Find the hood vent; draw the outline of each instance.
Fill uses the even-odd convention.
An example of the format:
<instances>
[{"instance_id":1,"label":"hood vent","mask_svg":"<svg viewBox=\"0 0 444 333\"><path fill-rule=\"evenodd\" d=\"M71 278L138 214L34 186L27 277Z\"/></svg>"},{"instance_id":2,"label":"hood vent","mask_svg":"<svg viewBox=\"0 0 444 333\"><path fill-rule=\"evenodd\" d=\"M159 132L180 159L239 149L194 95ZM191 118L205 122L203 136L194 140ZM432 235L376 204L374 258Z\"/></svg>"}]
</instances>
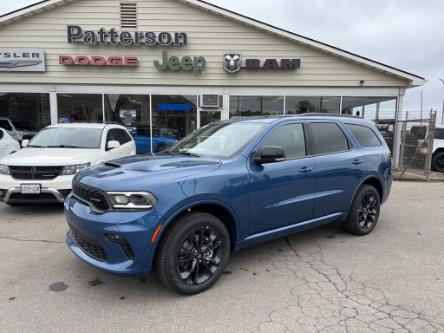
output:
<instances>
[{"instance_id":1,"label":"hood vent","mask_svg":"<svg viewBox=\"0 0 444 333\"><path fill-rule=\"evenodd\" d=\"M133 2L122 2L124 3L120 3L120 10L121 28L124 29L137 29L137 3Z\"/></svg>"}]
</instances>

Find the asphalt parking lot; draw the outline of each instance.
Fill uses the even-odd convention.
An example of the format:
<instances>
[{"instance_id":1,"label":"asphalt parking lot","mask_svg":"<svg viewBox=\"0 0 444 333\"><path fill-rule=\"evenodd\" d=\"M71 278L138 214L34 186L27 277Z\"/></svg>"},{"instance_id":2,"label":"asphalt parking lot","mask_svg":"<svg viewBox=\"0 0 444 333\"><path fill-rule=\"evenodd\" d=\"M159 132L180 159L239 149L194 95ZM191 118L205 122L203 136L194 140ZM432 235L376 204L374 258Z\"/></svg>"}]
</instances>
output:
<instances>
[{"instance_id":1,"label":"asphalt parking lot","mask_svg":"<svg viewBox=\"0 0 444 333\"><path fill-rule=\"evenodd\" d=\"M194 297L181 297L163 288L154 276L144 281L118 277L93 269L73 256L63 243L67 228L61 207L10 207L0 204L0 332L120 331L131 332L338 332L429 332L444 331L444 183L395 182L390 200L383 208L379 224L371 235L361 238L344 233L338 223L267 243L234 254L222 279L210 290Z\"/></svg>"}]
</instances>

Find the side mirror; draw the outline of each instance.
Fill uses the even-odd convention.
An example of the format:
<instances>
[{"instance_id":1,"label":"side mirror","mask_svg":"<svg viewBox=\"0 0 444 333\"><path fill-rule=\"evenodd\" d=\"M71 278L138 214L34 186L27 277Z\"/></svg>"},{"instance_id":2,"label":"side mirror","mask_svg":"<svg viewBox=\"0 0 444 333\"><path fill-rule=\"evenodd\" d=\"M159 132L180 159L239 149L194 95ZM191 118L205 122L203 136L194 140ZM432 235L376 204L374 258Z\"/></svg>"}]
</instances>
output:
<instances>
[{"instance_id":1,"label":"side mirror","mask_svg":"<svg viewBox=\"0 0 444 333\"><path fill-rule=\"evenodd\" d=\"M21 147L24 148L28 146L29 142L29 140L26 140L26 139L21 142Z\"/></svg>"},{"instance_id":2,"label":"side mirror","mask_svg":"<svg viewBox=\"0 0 444 333\"><path fill-rule=\"evenodd\" d=\"M274 146L265 146L267 147L262 147L260 151L254 156L253 161L257 164L267 164L271 163L282 162L286 160L286 157L285 152L282 147Z\"/></svg>"},{"instance_id":3,"label":"side mirror","mask_svg":"<svg viewBox=\"0 0 444 333\"><path fill-rule=\"evenodd\" d=\"M107 142L106 149L107 151L118 148L121 146L119 142L114 140Z\"/></svg>"}]
</instances>

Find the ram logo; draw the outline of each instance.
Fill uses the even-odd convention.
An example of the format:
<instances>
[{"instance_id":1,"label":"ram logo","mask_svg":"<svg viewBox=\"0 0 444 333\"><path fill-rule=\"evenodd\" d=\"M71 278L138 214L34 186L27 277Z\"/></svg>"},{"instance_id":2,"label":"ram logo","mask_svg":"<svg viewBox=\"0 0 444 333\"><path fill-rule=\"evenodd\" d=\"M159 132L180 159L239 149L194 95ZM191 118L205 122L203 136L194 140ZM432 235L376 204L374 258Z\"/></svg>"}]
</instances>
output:
<instances>
[{"instance_id":1,"label":"ram logo","mask_svg":"<svg viewBox=\"0 0 444 333\"><path fill-rule=\"evenodd\" d=\"M237 72L241 69L241 63L242 59L241 54L237 53L228 53L224 55L224 68L228 73L233 74Z\"/></svg>"}]
</instances>

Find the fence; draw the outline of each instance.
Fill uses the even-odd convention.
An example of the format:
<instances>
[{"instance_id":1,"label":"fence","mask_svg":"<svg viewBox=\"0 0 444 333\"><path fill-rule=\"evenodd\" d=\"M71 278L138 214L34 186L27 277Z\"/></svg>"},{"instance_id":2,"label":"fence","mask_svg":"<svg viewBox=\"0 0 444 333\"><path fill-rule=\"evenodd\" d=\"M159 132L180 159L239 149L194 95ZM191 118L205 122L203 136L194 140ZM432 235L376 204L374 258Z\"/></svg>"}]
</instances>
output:
<instances>
[{"instance_id":1,"label":"fence","mask_svg":"<svg viewBox=\"0 0 444 333\"><path fill-rule=\"evenodd\" d=\"M436 122L436 112L430 112L428 119L411 119L407 112L406 119L398 121L397 125L401 132L401 142L399 158L399 168L393 172L396 179L421 180L431 180L431 165L433 150L433 146Z\"/></svg>"}]
</instances>

